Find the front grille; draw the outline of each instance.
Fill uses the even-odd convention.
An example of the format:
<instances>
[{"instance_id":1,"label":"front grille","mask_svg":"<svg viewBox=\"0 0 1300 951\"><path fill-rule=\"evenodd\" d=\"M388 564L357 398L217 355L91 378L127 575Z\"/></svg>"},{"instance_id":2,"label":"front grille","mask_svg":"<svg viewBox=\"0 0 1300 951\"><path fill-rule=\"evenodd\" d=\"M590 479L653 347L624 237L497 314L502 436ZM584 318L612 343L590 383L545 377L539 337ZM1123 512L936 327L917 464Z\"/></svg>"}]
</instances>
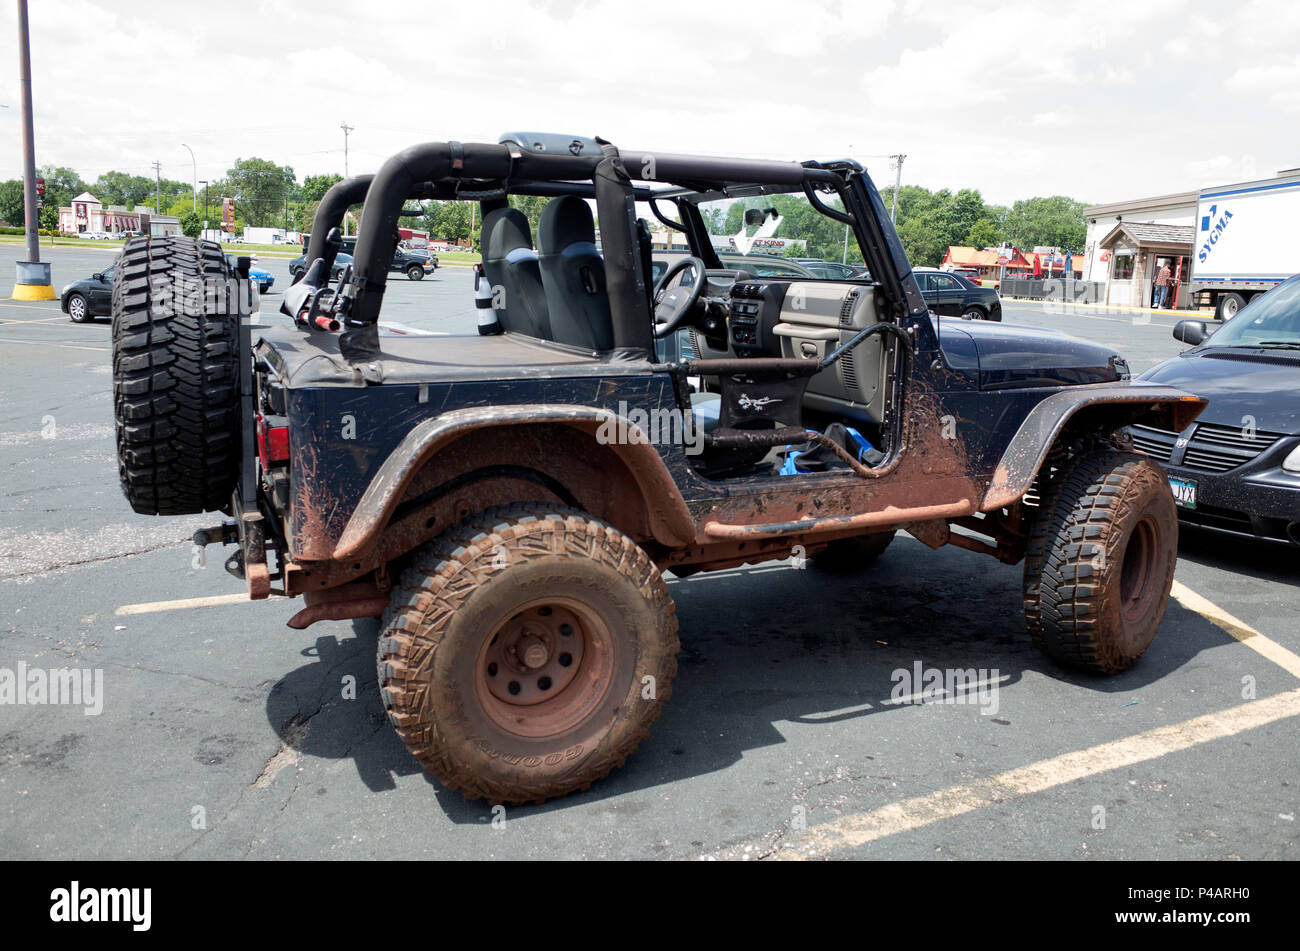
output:
<instances>
[{"instance_id":1,"label":"front grille","mask_svg":"<svg viewBox=\"0 0 1300 951\"><path fill-rule=\"evenodd\" d=\"M1129 428L1129 433L1135 448L1160 462L1168 462L1172 453L1172 449L1177 437L1175 433L1153 427L1134 425Z\"/></svg>"},{"instance_id":2,"label":"front grille","mask_svg":"<svg viewBox=\"0 0 1300 951\"><path fill-rule=\"evenodd\" d=\"M1253 460L1283 437L1282 434L1250 430L1243 427L1232 427L1206 423L1196 423L1179 465L1190 470L1217 473L1227 472ZM1169 463L1178 434L1164 429L1135 424L1128 429L1136 448L1160 462Z\"/></svg>"}]
</instances>

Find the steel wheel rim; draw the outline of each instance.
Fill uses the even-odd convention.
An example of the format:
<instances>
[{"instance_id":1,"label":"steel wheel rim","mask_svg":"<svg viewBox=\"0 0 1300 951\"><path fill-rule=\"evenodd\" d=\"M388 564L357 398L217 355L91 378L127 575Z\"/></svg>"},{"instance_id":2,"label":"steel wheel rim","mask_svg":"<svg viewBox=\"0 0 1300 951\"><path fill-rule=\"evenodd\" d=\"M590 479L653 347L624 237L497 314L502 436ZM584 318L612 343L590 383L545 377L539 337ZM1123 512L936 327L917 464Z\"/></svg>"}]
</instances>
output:
<instances>
[{"instance_id":1,"label":"steel wheel rim","mask_svg":"<svg viewBox=\"0 0 1300 951\"><path fill-rule=\"evenodd\" d=\"M1152 597L1151 584L1156 574L1156 561L1159 550L1158 538L1160 533L1152 516L1145 516L1135 527L1126 546L1120 573L1120 590L1121 612L1126 620L1135 621L1143 615Z\"/></svg>"},{"instance_id":2,"label":"steel wheel rim","mask_svg":"<svg viewBox=\"0 0 1300 951\"><path fill-rule=\"evenodd\" d=\"M599 706L613 681L614 641L608 624L593 608L569 598L551 597L523 604L497 622L480 647L475 668L475 695L486 714L499 727L520 737L537 738L553 736L576 727Z\"/></svg>"}]
</instances>

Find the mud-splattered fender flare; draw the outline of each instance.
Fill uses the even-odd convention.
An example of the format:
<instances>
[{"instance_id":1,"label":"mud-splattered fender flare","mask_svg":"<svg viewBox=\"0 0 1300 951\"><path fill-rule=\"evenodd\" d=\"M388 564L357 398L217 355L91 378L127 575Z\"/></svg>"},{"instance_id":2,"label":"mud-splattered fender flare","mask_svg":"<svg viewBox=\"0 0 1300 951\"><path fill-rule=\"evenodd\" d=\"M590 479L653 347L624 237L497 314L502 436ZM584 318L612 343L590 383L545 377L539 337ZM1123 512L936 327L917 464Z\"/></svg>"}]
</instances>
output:
<instances>
[{"instance_id":1,"label":"mud-splattered fender flare","mask_svg":"<svg viewBox=\"0 0 1300 951\"><path fill-rule=\"evenodd\" d=\"M684 500L661 457L645 435L607 409L559 405L529 404L500 407L472 407L448 412L416 425L381 465L344 528L331 557L336 561L353 560L378 540L413 477L442 447L474 430L507 425L556 423L565 424L594 435L606 423L636 431L637 435L608 446L625 462L645 500L656 539L671 546L689 545L695 534L695 527Z\"/></svg>"},{"instance_id":2,"label":"mud-splattered fender flare","mask_svg":"<svg viewBox=\"0 0 1300 951\"><path fill-rule=\"evenodd\" d=\"M1142 382L1117 382L1075 386L1049 396L1036 405L1025 418L1003 454L980 506L981 511L994 511L1018 501L1030 487L1053 444L1072 419L1084 410L1106 406L1106 421L1116 428L1143 420L1176 432L1186 427L1201 411L1208 401L1176 388Z\"/></svg>"}]
</instances>

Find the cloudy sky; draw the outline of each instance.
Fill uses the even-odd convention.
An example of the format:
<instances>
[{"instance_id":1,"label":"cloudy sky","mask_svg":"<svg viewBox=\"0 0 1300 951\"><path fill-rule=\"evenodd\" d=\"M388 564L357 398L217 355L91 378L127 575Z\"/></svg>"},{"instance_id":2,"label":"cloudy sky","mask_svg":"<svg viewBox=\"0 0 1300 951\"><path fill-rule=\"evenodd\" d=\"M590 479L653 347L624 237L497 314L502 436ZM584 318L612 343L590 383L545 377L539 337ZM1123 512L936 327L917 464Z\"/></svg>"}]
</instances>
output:
<instances>
[{"instance_id":1,"label":"cloudy sky","mask_svg":"<svg viewBox=\"0 0 1300 951\"><path fill-rule=\"evenodd\" d=\"M349 169L372 172L391 152L419 140L494 141L506 129L600 135L629 148L793 158L856 156L881 184L892 178L887 154L905 152L904 183L978 188L989 202L1060 193L1091 202L1122 200L1271 175L1300 164L1300 9L1295 0L1087 2L969 2L890 0L880 2L543 0L455 3L300 0L159 3L155 0L30 0L38 164L70 165L90 181L109 168L151 175L155 158L168 178L192 180L191 146L199 179L220 177L236 157L258 156L292 166L299 176L344 170L342 121L352 124ZM0 179L21 174L15 9L0 4L0 134Z\"/></svg>"}]
</instances>

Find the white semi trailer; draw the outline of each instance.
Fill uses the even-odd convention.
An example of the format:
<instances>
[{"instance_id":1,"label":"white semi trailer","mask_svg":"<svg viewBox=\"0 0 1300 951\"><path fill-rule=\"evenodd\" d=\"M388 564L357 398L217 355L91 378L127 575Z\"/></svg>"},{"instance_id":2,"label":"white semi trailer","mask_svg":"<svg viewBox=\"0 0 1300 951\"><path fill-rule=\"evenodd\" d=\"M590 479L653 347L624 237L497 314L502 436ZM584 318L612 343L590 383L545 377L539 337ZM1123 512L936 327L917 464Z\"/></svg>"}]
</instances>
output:
<instances>
[{"instance_id":1,"label":"white semi trailer","mask_svg":"<svg viewBox=\"0 0 1300 951\"><path fill-rule=\"evenodd\" d=\"M1213 307L1217 319L1229 319L1254 296L1268 290L1300 270L1300 245L1294 230L1300 219L1300 169L1266 180L1201 189L1198 199L1190 282L1190 291L1198 308Z\"/></svg>"}]
</instances>

